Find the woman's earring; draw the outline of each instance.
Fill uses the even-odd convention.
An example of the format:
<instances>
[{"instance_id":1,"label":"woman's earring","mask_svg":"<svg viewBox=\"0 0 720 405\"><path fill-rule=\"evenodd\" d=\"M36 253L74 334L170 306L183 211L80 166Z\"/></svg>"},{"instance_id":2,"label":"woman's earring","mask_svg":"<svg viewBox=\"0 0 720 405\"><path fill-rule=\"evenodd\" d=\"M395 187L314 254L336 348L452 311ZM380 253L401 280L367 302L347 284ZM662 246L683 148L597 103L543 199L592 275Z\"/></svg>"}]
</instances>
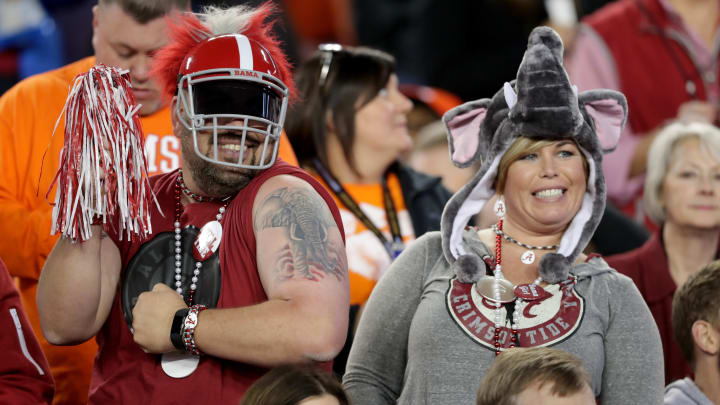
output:
<instances>
[{"instance_id":1,"label":"woman's earring","mask_svg":"<svg viewBox=\"0 0 720 405\"><path fill-rule=\"evenodd\" d=\"M499 195L496 200L493 208L494 212L497 217L502 219L504 217L506 210L504 199L502 195Z\"/></svg>"}]
</instances>

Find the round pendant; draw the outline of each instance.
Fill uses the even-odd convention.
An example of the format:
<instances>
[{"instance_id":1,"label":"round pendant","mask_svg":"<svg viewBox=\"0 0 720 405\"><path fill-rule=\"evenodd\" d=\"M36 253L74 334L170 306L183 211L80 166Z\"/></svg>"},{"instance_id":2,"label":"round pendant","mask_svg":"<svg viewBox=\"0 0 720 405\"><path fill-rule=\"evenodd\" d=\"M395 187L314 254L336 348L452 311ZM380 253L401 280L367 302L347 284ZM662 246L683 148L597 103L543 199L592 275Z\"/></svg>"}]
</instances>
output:
<instances>
[{"instance_id":1,"label":"round pendant","mask_svg":"<svg viewBox=\"0 0 720 405\"><path fill-rule=\"evenodd\" d=\"M188 376L194 372L197 368L200 360L199 356L196 356L180 352L168 352L161 355L161 366L164 372L169 376L173 378L183 378Z\"/></svg>"},{"instance_id":2,"label":"round pendant","mask_svg":"<svg viewBox=\"0 0 720 405\"><path fill-rule=\"evenodd\" d=\"M214 220L207 223L202 227L193 245L193 255L197 261L203 261L207 259L218 249L222 236L222 226L218 221Z\"/></svg>"},{"instance_id":3,"label":"round pendant","mask_svg":"<svg viewBox=\"0 0 720 405\"><path fill-rule=\"evenodd\" d=\"M523 284L517 285L514 289L515 295L525 301L530 301L543 300L552 296L552 295L539 285L533 283L531 284Z\"/></svg>"},{"instance_id":4,"label":"round pendant","mask_svg":"<svg viewBox=\"0 0 720 405\"><path fill-rule=\"evenodd\" d=\"M508 303L515 299L515 295L513 291L513 285L509 281L502 279L497 279L493 277L485 276L476 282L475 287L476 291L483 297L492 302ZM499 292L499 302L495 296L495 292L496 288Z\"/></svg>"},{"instance_id":5,"label":"round pendant","mask_svg":"<svg viewBox=\"0 0 720 405\"><path fill-rule=\"evenodd\" d=\"M536 256L533 251L529 250L522 254L521 259L522 263L529 265L530 264L534 263Z\"/></svg>"}]
</instances>

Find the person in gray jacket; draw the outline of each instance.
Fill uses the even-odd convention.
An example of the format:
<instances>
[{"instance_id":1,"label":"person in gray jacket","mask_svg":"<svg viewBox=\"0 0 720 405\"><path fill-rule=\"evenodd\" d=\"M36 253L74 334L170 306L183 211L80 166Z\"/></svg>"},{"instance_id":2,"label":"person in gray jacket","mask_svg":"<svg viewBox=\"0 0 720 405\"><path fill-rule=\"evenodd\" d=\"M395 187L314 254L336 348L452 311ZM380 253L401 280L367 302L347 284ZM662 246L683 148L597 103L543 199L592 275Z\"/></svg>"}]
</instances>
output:
<instances>
[{"instance_id":1,"label":"person in gray jacket","mask_svg":"<svg viewBox=\"0 0 720 405\"><path fill-rule=\"evenodd\" d=\"M685 357L690 364L695 377L694 381L687 377L673 382L666 387L664 401L665 405L707 405L720 404L720 261L714 261L704 267L697 273L691 276L675 293L672 306L672 321L675 338Z\"/></svg>"},{"instance_id":2,"label":"person in gray jacket","mask_svg":"<svg viewBox=\"0 0 720 405\"><path fill-rule=\"evenodd\" d=\"M562 43L556 32L544 26L533 30L515 82L507 83L493 98L469 102L449 111L443 118L449 133L451 159L459 166L468 166L479 160L483 163L474 178L451 198L443 211L440 232L428 233L411 245L393 264L372 293L360 322L343 382L353 404L469 404L475 400L475 389L499 353L514 347L553 347L578 356L590 375L592 391L600 404L661 404L664 382L662 353L658 330L644 301L631 280L612 269L599 257L587 257L582 253L597 226L605 206L606 188L601 166L602 155L615 147L628 112L623 94L605 89L577 93L562 66ZM489 230L467 227L468 222L496 192L501 197L495 207L502 219Z\"/></svg>"}]
</instances>

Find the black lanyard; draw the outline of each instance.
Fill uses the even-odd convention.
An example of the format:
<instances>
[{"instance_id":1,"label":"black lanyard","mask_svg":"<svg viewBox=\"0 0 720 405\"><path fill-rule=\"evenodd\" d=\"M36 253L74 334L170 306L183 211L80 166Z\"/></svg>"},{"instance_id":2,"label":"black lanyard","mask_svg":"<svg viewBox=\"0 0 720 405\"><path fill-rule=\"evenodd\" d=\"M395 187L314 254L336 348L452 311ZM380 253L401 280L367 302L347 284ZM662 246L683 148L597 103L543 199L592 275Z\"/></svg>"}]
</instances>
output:
<instances>
[{"instance_id":1,"label":"black lanyard","mask_svg":"<svg viewBox=\"0 0 720 405\"><path fill-rule=\"evenodd\" d=\"M384 207L392 236L392 241L388 240L378 228L372 222L362 210L357 203L318 159L313 159L313 164L318 172L335 196L377 237L384 246L391 259L397 258L404 248L404 244L402 239L396 207L389 190L387 183L387 176L383 178L382 183Z\"/></svg>"}]
</instances>

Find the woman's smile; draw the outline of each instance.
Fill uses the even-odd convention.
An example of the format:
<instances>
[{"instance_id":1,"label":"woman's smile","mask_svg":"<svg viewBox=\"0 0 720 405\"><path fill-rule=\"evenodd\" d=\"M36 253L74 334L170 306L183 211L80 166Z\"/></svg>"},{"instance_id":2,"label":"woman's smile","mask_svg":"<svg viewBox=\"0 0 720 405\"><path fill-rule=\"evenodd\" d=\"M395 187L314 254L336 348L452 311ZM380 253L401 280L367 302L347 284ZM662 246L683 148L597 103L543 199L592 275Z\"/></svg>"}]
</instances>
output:
<instances>
[{"instance_id":1,"label":"woman's smile","mask_svg":"<svg viewBox=\"0 0 720 405\"><path fill-rule=\"evenodd\" d=\"M509 166L503 194L507 205L507 212L513 222L531 232L544 230L550 227L566 226L576 214L581 206L586 188L586 177L583 158L577 146L572 141L558 141L521 156Z\"/></svg>"}]
</instances>

